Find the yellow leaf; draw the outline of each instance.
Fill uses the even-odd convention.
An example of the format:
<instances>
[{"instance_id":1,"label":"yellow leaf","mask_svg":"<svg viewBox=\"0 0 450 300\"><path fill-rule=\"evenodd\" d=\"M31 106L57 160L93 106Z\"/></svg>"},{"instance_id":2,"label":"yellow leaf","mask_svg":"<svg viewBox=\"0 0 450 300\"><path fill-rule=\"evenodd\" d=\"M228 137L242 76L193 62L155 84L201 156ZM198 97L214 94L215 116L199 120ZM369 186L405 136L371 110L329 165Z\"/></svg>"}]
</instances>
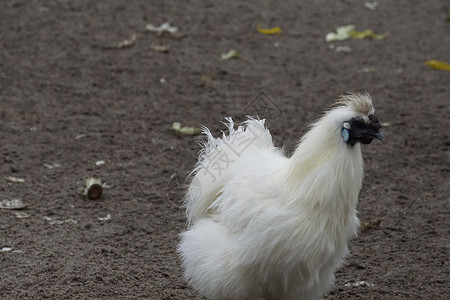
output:
<instances>
[{"instance_id":1,"label":"yellow leaf","mask_svg":"<svg viewBox=\"0 0 450 300\"><path fill-rule=\"evenodd\" d=\"M276 27L265 29L261 28L258 23L257 28L257 30L261 33L267 35L277 34L281 34L281 29L280 27Z\"/></svg>"},{"instance_id":2,"label":"yellow leaf","mask_svg":"<svg viewBox=\"0 0 450 300\"><path fill-rule=\"evenodd\" d=\"M375 34L372 29L366 29L368 30L360 31L352 30L349 32L349 36L353 38L360 39L367 38L365 37L370 37L377 40L380 39L384 39L386 36L386 34L382 35Z\"/></svg>"},{"instance_id":3,"label":"yellow leaf","mask_svg":"<svg viewBox=\"0 0 450 300\"><path fill-rule=\"evenodd\" d=\"M450 64L447 64L447 63L434 60L430 60L425 63L426 65L435 69L442 70L450 71Z\"/></svg>"},{"instance_id":4,"label":"yellow leaf","mask_svg":"<svg viewBox=\"0 0 450 300\"><path fill-rule=\"evenodd\" d=\"M189 126L181 127L181 124L178 122L173 122L172 127L172 129L179 133L186 135L194 135L202 133L200 128L190 127Z\"/></svg>"},{"instance_id":5,"label":"yellow leaf","mask_svg":"<svg viewBox=\"0 0 450 300\"><path fill-rule=\"evenodd\" d=\"M331 32L326 35L325 39L327 42L340 41L345 40L349 38L349 33L354 30L355 26L350 24L350 25L341 26L336 28L336 32Z\"/></svg>"},{"instance_id":6,"label":"yellow leaf","mask_svg":"<svg viewBox=\"0 0 450 300\"><path fill-rule=\"evenodd\" d=\"M221 54L221 59L226 60L234 58L240 58L241 56L240 57L240 52L234 49L229 50L227 53L224 54Z\"/></svg>"}]
</instances>

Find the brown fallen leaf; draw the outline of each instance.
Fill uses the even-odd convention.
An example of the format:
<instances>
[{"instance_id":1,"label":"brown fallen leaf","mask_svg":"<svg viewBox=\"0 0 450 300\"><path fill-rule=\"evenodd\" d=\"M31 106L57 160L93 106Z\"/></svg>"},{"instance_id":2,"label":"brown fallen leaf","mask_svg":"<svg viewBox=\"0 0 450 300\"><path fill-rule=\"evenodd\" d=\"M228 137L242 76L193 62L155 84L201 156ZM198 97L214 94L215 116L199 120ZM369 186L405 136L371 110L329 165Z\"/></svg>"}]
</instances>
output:
<instances>
[{"instance_id":1,"label":"brown fallen leaf","mask_svg":"<svg viewBox=\"0 0 450 300\"><path fill-rule=\"evenodd\" d=\"M201 81L206 82L211 82L216 80L217 78L217 74L213 74L207 75L206 74L201 76Z\"/></svg>"},{"instance_id":2,"label":"brown fallen leaf","mask_svg":"<svg viewBox=\"0 0 450 300\"><path fill-rule=\"evenodd\" d=\"M364 222L360 227L360 232L365 232L371 229L378 227L381 222L381 219L376 219L370 222Z\"/></svg>"},{"instance_id":3,"label":"brown fallen leaf","mask_svg":"<svg viewBox=\"0 0 450 300\"><path fill-rule=\"evenodd\" d=\"M123 49L132 47L136 44L137 38L138 37L136 34L132 34L130 38L131 39L126 39L122 41L117 44L110 46L105 46L102 48L107 49Z\"/></svg>"},{"instance_id":4,"label":"brown fallen leaf","mask_svg":"<svg viewBox=\"0 0 450 300\"><path fill-rule=\"evenodd\" d=\"M131 47L135 45L137 39L137 35L136 34L132 34L130 39L127 39L122 41L118 43L117 48L119 48L119 49Z\"/></svg>"},{"instance_id":5,"label":"brown fallen leaf","mask_svg":"<svg viewBox=\"0 0 450 300\"><path fill-rule=\"evenodd\" d=\"M151 49L157 52L166 53L170 52L169 51L169 47L162 45L151 45Z\"/></svg>"}]
</instances>

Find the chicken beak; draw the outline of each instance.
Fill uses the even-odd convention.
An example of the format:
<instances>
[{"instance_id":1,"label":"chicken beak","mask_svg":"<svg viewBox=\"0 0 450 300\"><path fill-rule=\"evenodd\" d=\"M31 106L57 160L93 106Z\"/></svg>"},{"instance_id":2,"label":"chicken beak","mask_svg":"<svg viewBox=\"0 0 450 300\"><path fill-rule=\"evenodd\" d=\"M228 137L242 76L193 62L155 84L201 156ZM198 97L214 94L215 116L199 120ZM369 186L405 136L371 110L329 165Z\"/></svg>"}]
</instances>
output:
<instances>
[{"instance_id":1,"label":"chicken beak","mask_svg":"<svg viewBox=\"0 0 450 300\"><path fill-rule=\"evenodd\" d=\"M379 131L373 135L373 137L379 140L384 141L385 137L383 133L380 131Z\"/></svg>"}]
</instances>

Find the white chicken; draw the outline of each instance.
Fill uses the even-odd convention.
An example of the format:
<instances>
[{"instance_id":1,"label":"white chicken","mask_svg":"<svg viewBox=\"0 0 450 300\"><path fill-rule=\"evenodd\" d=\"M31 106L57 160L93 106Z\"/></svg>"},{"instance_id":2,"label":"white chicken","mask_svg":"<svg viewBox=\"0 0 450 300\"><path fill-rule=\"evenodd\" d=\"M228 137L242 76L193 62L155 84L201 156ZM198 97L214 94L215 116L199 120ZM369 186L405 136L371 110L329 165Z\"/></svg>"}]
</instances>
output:
<instances>
[{"instance_id":1,"label":"white chicken","mask_svg":"<svg viewBox=\"0 0 450 300\"><path fill-rule=\"evenodd\" d=\"M333 285L335 271L348 253L347 241L356 235L359 222L356 213L357 201L363 178L363 163L360 144L369 144L374 138L384 140L369 94L352 93L342 96L333 108L324 114L303 137L291 157L285 156L282 150L274 146L270 133L264 124L264 120L249 119L235 130L232 118L227 118L229 133L215 139L208 129L203 128L207 138L197 164L184 202L188 223L188 229L182 234L178 247L185 279L198 292L209 299L318 299Z\"/></svg>"}]
</instances>

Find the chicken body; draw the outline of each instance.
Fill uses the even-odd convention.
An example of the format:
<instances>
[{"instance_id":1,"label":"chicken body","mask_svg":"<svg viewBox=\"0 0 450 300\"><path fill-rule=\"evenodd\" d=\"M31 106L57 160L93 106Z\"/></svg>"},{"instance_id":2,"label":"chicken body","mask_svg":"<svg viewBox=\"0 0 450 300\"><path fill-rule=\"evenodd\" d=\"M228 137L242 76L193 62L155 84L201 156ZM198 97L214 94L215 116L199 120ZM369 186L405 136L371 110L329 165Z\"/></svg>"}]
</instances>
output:
<instances>
[{"instance_id":1,"label":"chicken body","mask_svg":"<svg viewBox=\"0 0 450 300\"><path fill-rule=\"evenodd\" d=\"M182 234L178 250L181 256L185 279L201 294L210 299L318 299L334 284L334 272L342 263L348 252L347 241L356 234L359 223L356 213L356 205L363 178L363 162L359 143L351 145L344 141L342 133L344 123L353 117L363 118L374 112L369 95L350 94L340 105L325 114L302 139L293 155L289 158L273 145L272 139L262 120L250 119L235 131L232 120L228 119L229 134L216 139L206 130L208 139L201 154L185 200L189 228ZM366 103L370 111L361 113L356 105Z\"/></svg>"}]
</instances>

